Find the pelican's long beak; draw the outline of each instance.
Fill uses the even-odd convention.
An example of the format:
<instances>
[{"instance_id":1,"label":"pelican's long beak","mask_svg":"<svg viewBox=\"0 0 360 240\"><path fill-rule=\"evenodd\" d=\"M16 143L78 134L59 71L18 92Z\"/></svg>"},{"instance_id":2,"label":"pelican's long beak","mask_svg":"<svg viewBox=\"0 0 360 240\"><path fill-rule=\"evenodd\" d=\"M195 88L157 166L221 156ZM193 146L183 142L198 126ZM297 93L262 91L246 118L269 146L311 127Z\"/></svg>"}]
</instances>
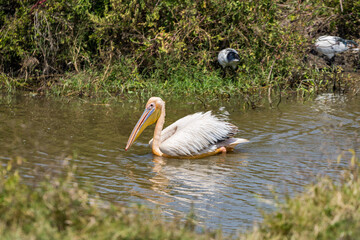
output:
<instances>
[{"instance_id":1,"label":"pelican's long beak","mask_svg":"<svg viewBox=\"0 0 360 240\"><path fill-rule=\"evenodd\" d=\"M146 108L142 115L135 126L128 140L126 147L125 146L125 151L127 151L133 143L141 134L145 128L152 124L156 122L159 117L159 111L154 108L156 107L152 108Z\"/></svg>"}]
</instances>

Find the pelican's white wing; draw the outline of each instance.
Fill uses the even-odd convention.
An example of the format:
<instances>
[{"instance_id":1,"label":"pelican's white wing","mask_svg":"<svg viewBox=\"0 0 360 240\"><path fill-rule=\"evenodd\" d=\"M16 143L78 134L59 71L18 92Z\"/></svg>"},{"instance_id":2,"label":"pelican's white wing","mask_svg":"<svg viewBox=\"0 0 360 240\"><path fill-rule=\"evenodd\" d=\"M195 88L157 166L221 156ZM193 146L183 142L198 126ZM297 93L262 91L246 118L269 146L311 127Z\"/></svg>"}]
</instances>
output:
<instances>
[{"instance_id":1,"label":"pelican's white wing","mask_svg":"<svg viewBox=\"0 0 360 240\"><path fill-rule=\"evenodd\" d=\"M164 153L173 156L186 156L197 155L206 152L215 150L218 146L218 144L234 135L238 131L237 127L213 115L212 115L210 111L205 113L196 113L185 117L178 120L163 130L161 136L160 150ZM153 143L151 139L150 144Z\"/></svg>"}]
</instances>

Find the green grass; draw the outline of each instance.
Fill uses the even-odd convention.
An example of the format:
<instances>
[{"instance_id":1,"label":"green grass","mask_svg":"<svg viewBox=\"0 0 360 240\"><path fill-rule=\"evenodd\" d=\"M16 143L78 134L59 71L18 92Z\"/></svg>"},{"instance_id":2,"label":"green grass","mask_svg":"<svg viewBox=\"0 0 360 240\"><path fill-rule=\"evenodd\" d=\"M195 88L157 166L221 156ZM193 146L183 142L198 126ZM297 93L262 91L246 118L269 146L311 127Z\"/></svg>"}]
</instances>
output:
<instances>
[{"instance_id":1,"label":"green grass","mask_svg":"<svg viewBox=\"0 0 360 240\"><path fill-rule=\"evenodd\" d=\"M125 98L137 98L146 99L152 96L160 96L167 99L175 97L185 97L189 96L203 98L215 98L219 99L238 98L247 99L255 97L258 98L267 98L270 89L272 99L275 98L281 94L285 96L295 93L300 96L309 96L323 92L332 91L332 84L334 76L330 73L325 73L312 70L308 70L308 76L304 79L295 81L292 77L287 79L277 78L271 75L269 71L258 72L258 74L253 74L240 67L236 73L232 73L229 68L225 77L222 76L222 69L208 69L198 65L179 63L176 66L170 65L174 68L169 69L159 66L155 70L139 72L136 67L132 68L127 62L120 62L110 66L104 71L90 69L76 73L68 73L59 78L49 79L43 82L39 82L28 79L11 78L5 75L1 75L0 88L10 93L20 90L32 91L36 94L45 95L67 97L94 97L111 98L119 96ZM336 76L345 88L344 90L353 88L354 84L346 84L349 78L345 73L336 75Z\"/></svg>"}]
</instances>

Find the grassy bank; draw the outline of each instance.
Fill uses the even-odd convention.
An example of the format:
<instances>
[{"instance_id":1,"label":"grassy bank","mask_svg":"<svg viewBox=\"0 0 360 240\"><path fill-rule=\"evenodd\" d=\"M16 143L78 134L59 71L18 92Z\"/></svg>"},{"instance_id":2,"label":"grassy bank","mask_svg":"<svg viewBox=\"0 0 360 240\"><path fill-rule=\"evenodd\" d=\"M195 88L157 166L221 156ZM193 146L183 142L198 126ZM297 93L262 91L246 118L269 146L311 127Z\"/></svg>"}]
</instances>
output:
<instances>
[{"instance_id":1,"label":"grassy bank","mask_svg":"<svg viewBox=\"0 0 360 240\"><path fill-rule=\"evenodd\" d=\"M292 198L287 198L284 203L280 203L276 211L270 214L265 214L263 222L250 233L243 238L246 239L350 239L358 239L360 235L360 197L359 160L356 156L354 150L349 150L352 154L349 169L345 170L343 175L336 181L326 177L320 179L317 183L309 185L304 192Z\"/></svg>"},{"instance_id":2,"label":"grassy bank","mask_svg":"<svg viewBox=\"0 0 360 240\"><path fill-rule=\"evenodd\" d=\"M289 1L226 1L214 0L193 2L193 1L118 0L104 1L77 0L65 1L17 1L2 0L2 7L0 11L0 88L10 92L20 89L39 93L66 96L100 96L132 95L141 96L158 95L162 96L199 94L226 97L237 95L244 96L272 92L284 92L315 93L323 91L331 91L335 80L341 83L343 90L351 89L348 74L338 75L328 71L320 72L308 58L311 47L317 36L328 34L356 40L360 37L357 27L360 23L360 1L347 1L341 2L334 0L324 2L319 0ZM216 61L217 53L226 46L237 49L241 57L240 67L235 74L229 71L224 78ZM349 68L354 71L359 64L358 57Z\"/></svg>"},{"instance_id":3,"label":"grassy bank","mask_svg":"<svg viewBox=\"0 0 360 240\"><path fill-rule=\"evenodd\" d=\"M360 182L358 179L354 180L349 177L340 185L336 184L331 180L327 178L322 179L316 184L308 187L306 192L294 198L286 199L285 204L281 204L276 212L272 214L266 214L264 220L259 227L247 235L244 239L333 239L358 239L360 235L360 191Z\"/></svg>"},{"instance_id":4,"label":"grassy bank","mask_svg":"<svg viewBox=\"0 0 360 240\"><path fill-rule=\"evenodd\" d=\"M269 99L270 102L277 102L284 98L296 96L301 98L306 97L311 97L317 94L327 92L332 92L356 94L360 93L360 74L355 72L351 73L345 72L323 72L316 70L310 70L311 78L302 80L295 84L291 79L285 83L266 81L268 73L260 73L256 76L252 76L245 73L238 72L236 76L232 77L222 78L220 71L214 71L202 70L197 66L182 66L171 74L166 80L161 80L156 73L145 77L140 74L134 74L130 73L127 75L122 72L128 66L120 65L115 65L110 68L110 73L105 77L104 72L95 72L91 70L78 73L66 73L65 75L55 79L49 80L39 85L30 85L28 80L16 78L11 78L7 76L0 76L2 85L1 89L10 94L24 90L36 95L46 96L103 98L127 98L146 99L152 96L160 96L168 100L175 97L180 98L188 96L203 99L220 99L239 98L251 105L256 107L261 99ZM336 83L336 90L333 89Z\"/></svg>"},{"instance_id":5,"label":"grassy bank","mask_svg":"<svg viewBox=\"0 0 360 240\"><path fill-rule=\"evenodd\" d=\"M166 222L159 212L147 209L141 206L129 207L115 205L102 202L88 186L82 186L75 180L75 168L64 165L64 173L57 176L46 175L32 183L24 184L15 167L11 167L23 160L19 158L0 168L0 234L3 239L233 239L233 237L222 235L221 231L196 231L196 222L190 217L186 220L175 219ZM309 185L304 192L293 197L286 198L273 213L264 213L264 220L250 232L236 237L240 239L357 239L360 233L360 194L359 163L353 151L350 168L344 171L340 181L327 178L320 179L317 183Z\"/></svg>"}]
</instances>

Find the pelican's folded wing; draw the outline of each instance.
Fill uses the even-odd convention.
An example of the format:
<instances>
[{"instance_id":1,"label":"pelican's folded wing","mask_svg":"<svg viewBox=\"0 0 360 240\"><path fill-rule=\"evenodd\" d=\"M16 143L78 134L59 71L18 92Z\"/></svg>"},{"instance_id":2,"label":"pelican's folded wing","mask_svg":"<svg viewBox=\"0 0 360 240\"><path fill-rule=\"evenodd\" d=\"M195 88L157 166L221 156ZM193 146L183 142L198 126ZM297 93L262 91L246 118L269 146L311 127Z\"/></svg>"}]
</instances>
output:
<instances>
[{"instance_id":1,"label":"pelican's folded wing","mask_svg":"<svg viewBox=\"0 0 360 240\"><path fill-rule=\"evenodd\" d=\"M211 146L232 136L238 131L237 127L213 115L212 115L210 111L205 113L196 113L180 119L169 126L162 131L160 147L160 150L164 153L171 156L191 156L200 154L206 149L211 149Z\"/></svg>"}]
</instances>

